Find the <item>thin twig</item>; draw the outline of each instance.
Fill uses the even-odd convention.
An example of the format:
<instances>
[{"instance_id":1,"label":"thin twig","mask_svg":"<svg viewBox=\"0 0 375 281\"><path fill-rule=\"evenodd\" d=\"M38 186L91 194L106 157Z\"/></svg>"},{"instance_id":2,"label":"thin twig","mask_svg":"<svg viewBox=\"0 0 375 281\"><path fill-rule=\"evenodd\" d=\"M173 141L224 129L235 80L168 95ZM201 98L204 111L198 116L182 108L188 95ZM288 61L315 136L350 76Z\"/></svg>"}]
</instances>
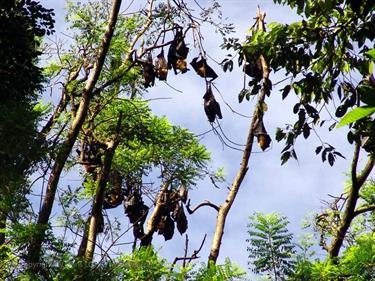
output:
<instances>
[{"instance_id":1,"label":"thin twig","mask_svg":"<svg viewBox=\"0 0 375 281\"><path fill-rule=\"evenodd\" d=\"M190 199L189 199L186 205L186 208L189 214L192 214L200 208L200 207L207 206L211 207L217 211L219 211L219 207L216 205L207 200L206 200L195 207L196 208L191 209L190 206Z\"/></svg>"}]
</instances>

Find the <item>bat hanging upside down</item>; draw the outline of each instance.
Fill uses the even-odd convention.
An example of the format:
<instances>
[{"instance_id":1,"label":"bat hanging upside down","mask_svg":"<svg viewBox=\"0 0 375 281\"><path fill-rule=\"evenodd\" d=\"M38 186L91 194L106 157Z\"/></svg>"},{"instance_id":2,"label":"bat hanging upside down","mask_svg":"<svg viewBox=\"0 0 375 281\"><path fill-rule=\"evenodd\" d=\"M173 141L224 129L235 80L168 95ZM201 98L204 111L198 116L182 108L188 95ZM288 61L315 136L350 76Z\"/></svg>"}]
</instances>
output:
<instances>
[{"instance_id":1,"label":"bat hanging upside down","mask_svg":"<svg viewBox=\"0 0 375 281\"><path fill-rule=\"evenodd\" d=\"M181 27L178 27L173 41L170 46L168 53L168 69L174 69L175 74L177 74L177 69L181 71L181 73L186 73L188 70L186 60L189 50L184 41L184 36Z\"/></svg>"},{"instance_id":2,"label":"bat hanging upside down","mask_svg":"<svg viewBox=\"0 0 375 281\"><path fill-rule=\"evenodd\" d=\"M155 60L155 69L156 75L160 81L165 81L167 80L168 70L168 66L167 61L164 56L164 50L162 49L160 54L158 55L157 56Z\"/></svg>"},{"instance_id":3,"label":"bat hanging upside down","mask_svg":"<svg viewBox=\"0 0 375 281\"><path fill-rule=\"evenodd\" d=\"M155 77L156 75L153 63L152 62L152 57L151 53L149 53L146 61L141 61L142 66L143 70L144 82L144 86L147 88L155 85Z\"/></svg>"},{"instance_id":4,"label":"bat hanging upside down","mask_svg":"<svg viewBox=\"0 0 375 281\"><path fill-rule=\"evenodd\" d=\"M204 96L203 95L204 103L204 109L209 121L211 123L215 121L216 116L220 119L222 119L222 115L219 103L216 101L211 89L211 87L209 86Z\"/></svg>"},{"instance_id":5,"label":"bat hanging upside down","mask_svg":"<svg viewBox=\"0 0 375 281\"><path fill-rule=\"evenodd\" d=\"M196 57L190 63L197 74L203 78L212 78L211 81L212 81L218 77L218 76L215 72L207 63L206 59L203 58L198 61L198 57Z\"/></svg>"}]
</instances>

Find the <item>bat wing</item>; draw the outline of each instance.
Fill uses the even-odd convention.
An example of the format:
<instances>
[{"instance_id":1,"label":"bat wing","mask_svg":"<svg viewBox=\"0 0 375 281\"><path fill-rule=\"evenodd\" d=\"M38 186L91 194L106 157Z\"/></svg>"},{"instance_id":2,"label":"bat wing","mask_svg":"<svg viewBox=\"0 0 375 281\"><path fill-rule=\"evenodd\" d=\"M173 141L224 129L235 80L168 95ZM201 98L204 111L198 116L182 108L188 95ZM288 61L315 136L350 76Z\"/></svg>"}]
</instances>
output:
<instances>
[{"instance_id":1,"label":"bat wing","mask_svg":"<svg viewBox=\"0 0 375 281\"><path fill-rule=\"evenodd\" d=\"M204 102L204 108L206 115L208 118L209 122L211 122L211 123L215 121L215 117L216 115L214 109L212 105L213 105L211 100L209 100Z\"/></svg>"},{"instance_id":2,"label":"bat wing","mask_svg":"<svg viewBox=\"0 0 375 281\"><path fill-rule=\"evenodd\" d=\"M222 115L219 103L215 100L213 102L213 106L215 114L217 115L219 119L222 119Z\"/></svg>"}]
</instances>

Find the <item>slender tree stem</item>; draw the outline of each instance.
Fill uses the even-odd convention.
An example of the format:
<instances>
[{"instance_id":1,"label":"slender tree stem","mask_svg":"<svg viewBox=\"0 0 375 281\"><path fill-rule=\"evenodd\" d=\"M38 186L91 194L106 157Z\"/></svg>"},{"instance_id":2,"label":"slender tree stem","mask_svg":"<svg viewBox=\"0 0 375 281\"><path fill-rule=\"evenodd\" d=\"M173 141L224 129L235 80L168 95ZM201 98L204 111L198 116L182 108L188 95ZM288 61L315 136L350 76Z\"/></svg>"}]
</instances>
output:
<instances>
[{"instance_id":1,"label":"slender tree stem","mask_svg":"<svg viewBox=\"0 0 375 281\"><path fill-rule=\"evenodd\" d=\"M254 130L261 117L262 113L260 113L257 106L254 112L253 117L251 121L249 129L245 148L243 152L242 160L239 169L235 178L225 201L219 208L214 235L212 242L210 254L208 258L208 266L211 263L216 263L219 253L221 245L222 237L223 237L225 224L228 213L235 199L239 189L246 174L248 170L248 164L252 149L254 137ZM264 21L265 13L260 13L258 8L257 15L257 25L259 30L264 30ZM263 56L259 56L261 61L263 69L263 78L268 80L269 74L269 69L267 64ZM263 87L258 98L258 105L263 103L266 95L266 92Z\"/></svg>"},{"instance_id":2,"label":"slender tree stem","mask_svg":"<svg viewBox=\"0 0 375 281\"><path fill-rule=\"evenodd\" d=\"M335 235L332 240L331 246L329 248L329 256L332 260L338 256L348 230L350 226L352 221L359 213L355 211L358 199L359 199L359 192L361 188L371 172L371 171L374 166L374 158L370 156L362 172L358 176L357 171L360 149L360 144L356 142L353 156L351 172L352 184L350 189L343 216L337 231Z\"/></svg>"},{"instance_id":3,"label":"slender tree stem","mask_svg":"<svg viewBox=\"0 0 375 281\"><path fill-rule=\"evenodd\" d=\"M104 64L105 58L107 54L114 31L122 0L113 0L112 9L109 18L106 30L98 50L98 58L94 65L93 71L90 74L83 91L82 96L77 113L71 124L66 137L60 149L57 154L48 182L46 193L43 202L42 207L39 213L37 224L40 233L32 239L28 252L27 262L33 265L29 267L36 271L38 270L37 265L40 259L42 245L45 235L47 229L47 225L51 214L55 196L61 173L64 167L66 161L72 149L84 121L86 117L90 101L93 95L94 89Z\"/></svg>"}]
</instances>

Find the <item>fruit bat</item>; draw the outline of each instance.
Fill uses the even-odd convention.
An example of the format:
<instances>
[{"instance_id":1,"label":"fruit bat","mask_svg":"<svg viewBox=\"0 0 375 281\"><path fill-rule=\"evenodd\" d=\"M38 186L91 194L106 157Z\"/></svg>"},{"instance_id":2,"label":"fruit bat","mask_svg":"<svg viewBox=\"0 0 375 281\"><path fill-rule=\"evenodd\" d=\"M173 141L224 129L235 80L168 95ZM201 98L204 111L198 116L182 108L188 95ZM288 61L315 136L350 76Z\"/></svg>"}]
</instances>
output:
<instances>
[{"instance_id":1,"label":"fruit bat","mask_svg":"<svg viewBox=\"0 0 375 281\"><path fill-rule=\"evenodd\" d=\"M211 81L212 81L218 77L218 76L214 71L207 63L206 59L203 59L203 58L198 61L198 57L196 57L190 63L199 76L200 76L203 78L212 78Z\"/></svg>"},{"instance_id":2,"label":"fruit bat","mask_svg":"<svg viewBox=\"0 0 375 281\"><path fill-rule=\"evenodd\" d=\"M171 44L168 53L168 69L174 69L175 74L177 74L177 69L178 69L183 73L184 73L188 70L186 66L186 60L189 50L184 41L184 37L183 35L182 28L178 27L176 31L176 33L174 39Z\"/></svg>"},{"instance_id":3,"label":"fruit bat","mask_svg":"<svg viewBox=\"0 0 375 281\"><path fill-rule=\"evenodd\" d=\"M183 59L178 59L176 62L176 68L182 72L180 73L186 73L189 69L187 68L187 64L185 60Z\"/></svg>"},{"instance_id":4,"label":"fruit bat","mask_svg":"<svg viewBox=\"0 0 375 281\"><path fill-rule=\"evenodd\" d=\"M152 57L151 53L148 53L147 60L145 61L138 60L141 62L143 70L144 82L144 86L147 88L151 86L154 86L155 82L155 77L156 75L153 63L152 62Z\"/></svg>"},{"instance_id":5,"label":"fruit bat","mask_svg":"<svg viewBox=\"0 0 375 281\"><path fill-rule=\"evenodd\" d=\"M122 178L118 171L114 170L110 175L109 186L109 188L105 190L105 192L103 204L103 209L109 209L114 208L120 205L122 202L124 198L124 193L122 189Z\"/></svg>"},{"instance_id":6,"label":"fruit bat","mask_svg":"<svg viewBox=\"0 0 375 281\"><path fill-rule=\"evenodd\" d=\"M204 109L209 121L211 123L215 121L216 116L218 116L219 119L222 119L222 114L221 112L219 103L216 101L211 89L211 87L208 87L208 88L204 96L203 95L204 103Z\"/></svg>"},{"instance_id":7,"label":"fruit bat","mask_svg":"<svg viewBox=\"0 0 375 281\"><path fill-rule=\"evenodd\" d=\"M167 61L164 56L164 52L163 48L160 54L159 54L155 60L155 64L156 76L157 76L159 80L163 81L167 81L168 67Z\"/></svg>"},{"instance_id":8,"label":"fruit bat","mask_svg":"<svg viewBox=\"0 0 375 281\"><path fill-rule=\"evenodd\" d=\"M257 137L259 147L264 151L265 150L269 147L270 147L271 139L269 135L267 134L258 134Z\"/></svg>"},{"instance_id":9,"label":"fruit bat","mask_svg":"<svg viewBox=\"0 0 375 281\"><path fill-rule=\"evenodd\" d=\"M178 204L175 209L173 219L175 220L177 227L177 228L181 235L186 232L188 227L188 223L184 210L183 206Z\"/></svg>"},{"instance_id":10,"label":"fruit bat","mask_svg":"<svg viewBox=\"0 0 375 281\"><path fill-rule=\"evenodd\" d=\"M262 151L266 150L269 146L270 148L271 139L266 130L262 119L259 119L257 124L254 130L254 134L257 138L258 144Z\"/></svg>"},{"instance_id":11,"label":"fruit bat","mask_svg":"<svg viewBox=\"0 0 375 281\"><path fill-rule=\"evenodd\" d=\"M188 196L188 191L185 185L181 184L178 190L179 195L179 199L180 198L182 202L186 203Z\"/></svg>"},{"instance_id":12,"label":"fruit bat","mask_svg":"<svg viewBox=\"0 0 375 281\"><path fill-rule=\"evenodd\" d=\"M82 163L86 173L95 174L96 168L97 166L101 165L101 155L100 148L101 148L99 144L95 143L87 144L89 143L84 143L83 146L83 151L79 150L81 149L76 149L77 154L80 156Z\"/></svg>"},{"instance_id":13,"label":"fruit bat","mask_svg":"<svg viewBox=\"0 0 375 281\"><path fill-rule=\"evenodd\" d=\"M248 75L251 77L255 78L260 79L263 77L263 69L260 58L256 58L255 56L247 56L246 54L245 59L245 63L243 67L243 71Z\"/></svg>"},{"instance_id":14,"label":"fruit bat","mask_svg":"<svg viewBox=\"0 0 375 281\"><path fill-rule=\"evenodd\" d=\"M158 234L163 235L165 240L166 241L172 239L174 233L174 229L175 227L174 222L169 215L164 215L166 216L162 216L159 222L157 227L158 229Z\"/></svg>"}]
</instances>

